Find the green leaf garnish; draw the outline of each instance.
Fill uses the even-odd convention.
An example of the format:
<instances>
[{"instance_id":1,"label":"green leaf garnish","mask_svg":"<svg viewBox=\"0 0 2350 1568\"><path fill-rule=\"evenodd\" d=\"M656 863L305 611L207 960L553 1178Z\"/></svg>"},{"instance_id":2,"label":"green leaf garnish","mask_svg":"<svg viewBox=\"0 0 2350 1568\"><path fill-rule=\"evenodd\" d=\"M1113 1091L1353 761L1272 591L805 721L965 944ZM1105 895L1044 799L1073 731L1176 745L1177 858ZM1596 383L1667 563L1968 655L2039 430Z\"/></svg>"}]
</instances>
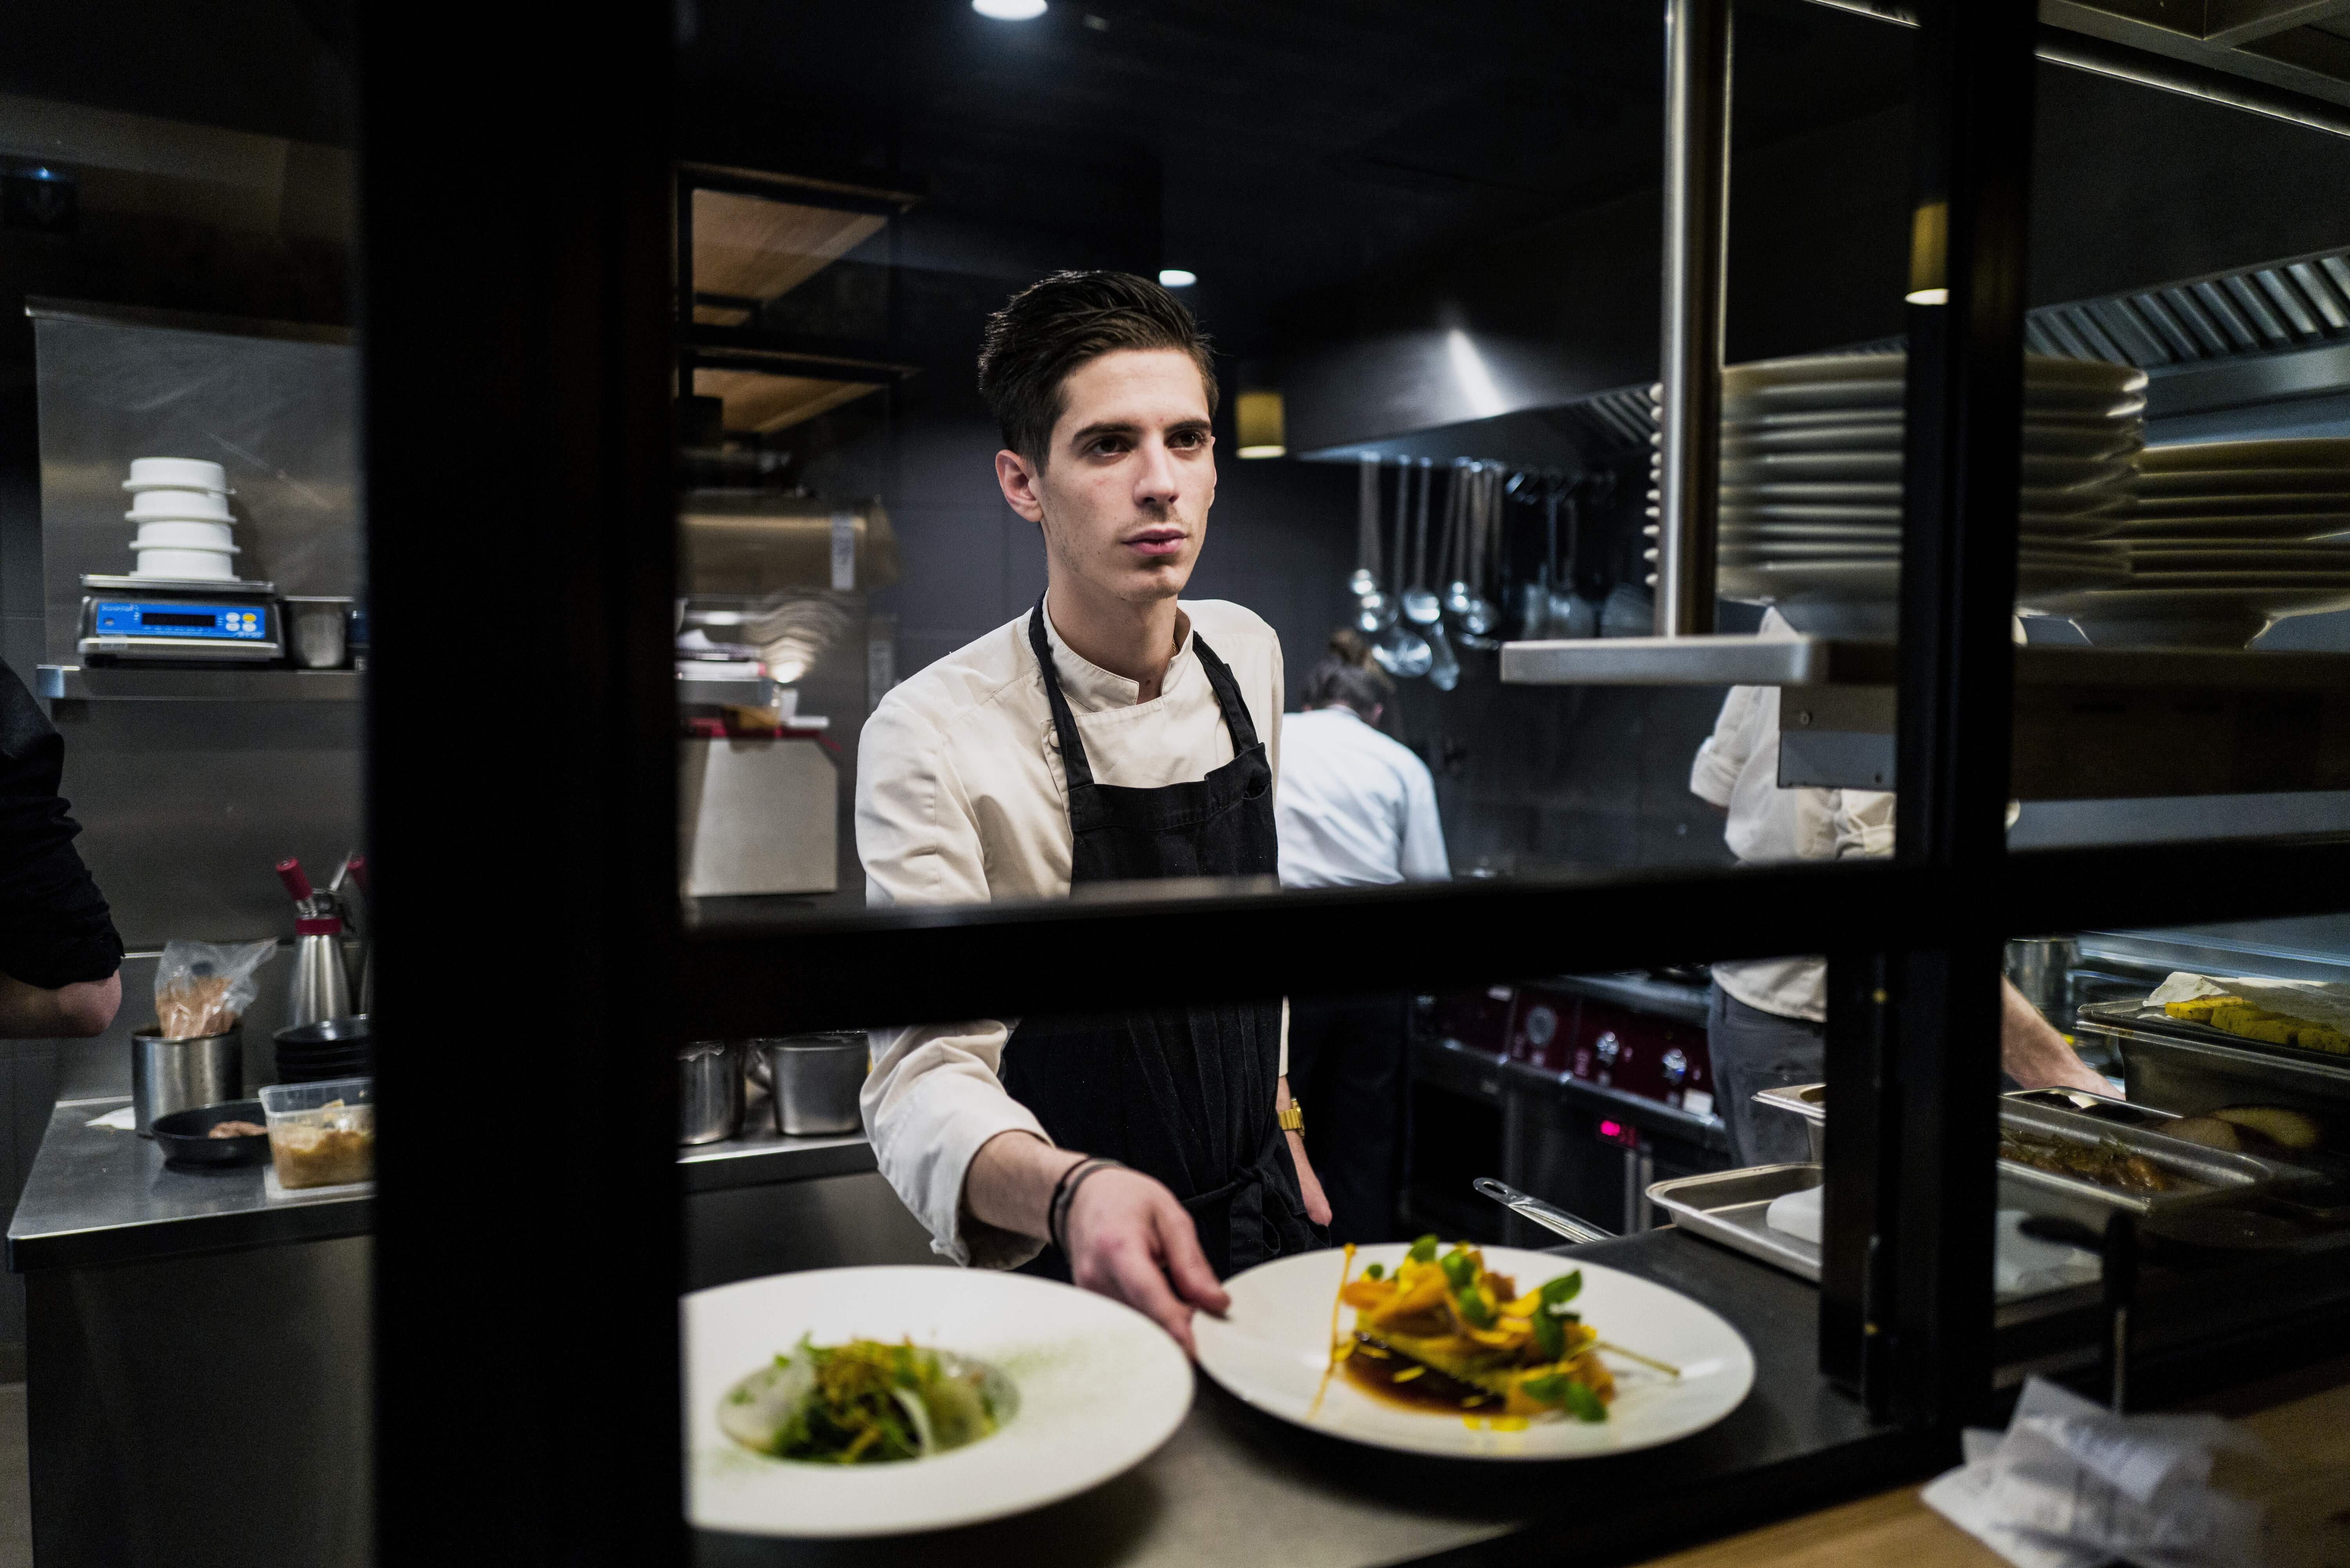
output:
<instances>
[{"instance_id":1,"label":"green leaf garnish","mask_svg":"<svg viewBox=\"0 0 2350 1568\"><path fill-rule=\"evenodd\" d=\"M1541 1287L1540 1299L1542 1306L1552 1314L1563 1316L1565 1304L1577 1295L1582 1286L1582 1276L1578 1269L1551 1281Z\"/></svg>"},{"instance_id":2,"label":"green leaf garnish","mask_svg":"<svg viewBox=\"0 0 2350 1568\"><path fill-rule=\"evenodd\" d=\"M1604 1422L1607 1417L1607 1407L1587 1385L1567 1378L1564 1397L1564 1403L1566 1408L1585 1422Z\"/></svg>"}]
</instances>

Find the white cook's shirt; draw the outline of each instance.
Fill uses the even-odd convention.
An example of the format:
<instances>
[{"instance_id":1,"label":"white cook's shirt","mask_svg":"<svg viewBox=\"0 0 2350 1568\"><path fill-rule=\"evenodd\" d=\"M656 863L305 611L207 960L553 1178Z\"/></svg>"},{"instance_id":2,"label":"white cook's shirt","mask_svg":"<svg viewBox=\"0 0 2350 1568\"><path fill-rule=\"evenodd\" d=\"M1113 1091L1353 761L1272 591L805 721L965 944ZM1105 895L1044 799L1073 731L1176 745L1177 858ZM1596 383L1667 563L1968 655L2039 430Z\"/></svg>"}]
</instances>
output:
<instances>
[{"instance_id":1,"label":"white cook's shirt","mask_svg":"<svg viewBox=\"0 0 2350 1568\"><path fill-rule=\"evenodd\" d=\"M861 730L855 826L871 907L1066 897L1069 890L1074 840L1057 741L1025 614L914 674L886 696ZM872 1030L873 1066L860 1097L864 1126L882 1175L931 1233L933 1250L958 1262L1008 1269L1039 1253L1040 1241L983 1223L962 1210L963 1188L970 1163L989 1138L1014 1129L1046 1137L1036 1117L1004 1091L997 1073L1014 1019ZM1194 642L1202 638L1229 667L1278 781L1284 668L1277 634L1253 612L1229 601L1198 600L1180 606L1189 623L1155 701L1139 703L1139 683L1102 669L1070 650L1045 619L1055 666L1097 783L1139 789L1197 781L1232 760L1235 749Z\"/></svg>"},{"instance_id":2,"label":"white cook's shirt","mask_svg":"<svg viewBox=\"0 0 2350 1568\"><path fill-rule=\"evenodd\" d=\"M1742 864L1888 856L1893 845L1895 796L1889 792L1779 787L1779 688L1740 685L1730 690L1712 733L1696 753L1690 784L1693 794L1729 811L1724 840ZM1749 1006L1781 1016L1823 1022L1825 1014L1825 960L1815 955L1714 963L1711 975L1726 992ZM1773 607L1763 618L1760 636L1792 639L1794 630Z\"/></svg>"},{"instance_id":3,"label":"white cook's shirt","mask_svg":"<svg viewBox=\"0 0 2350 1568\"><path fill-rule=\"evenodd\" d=\"M1341 704L1286 716L1284 722L1285 754L1277 801L1281 881L1284 887L1313 888L1394 884L1405 880L1445 880L1450 874L1432 780L1427 766L1415 753Z\"/></svg>"}]
</instances>

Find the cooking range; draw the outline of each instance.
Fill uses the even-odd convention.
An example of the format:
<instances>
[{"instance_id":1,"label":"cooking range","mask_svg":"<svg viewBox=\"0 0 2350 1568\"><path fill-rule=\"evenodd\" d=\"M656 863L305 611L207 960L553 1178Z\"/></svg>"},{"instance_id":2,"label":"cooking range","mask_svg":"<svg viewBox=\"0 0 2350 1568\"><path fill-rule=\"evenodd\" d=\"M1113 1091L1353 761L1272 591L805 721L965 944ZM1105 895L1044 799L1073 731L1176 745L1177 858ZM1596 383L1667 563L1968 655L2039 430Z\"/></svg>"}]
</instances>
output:
<instances>
[{"instance_id":1,"label":"cooking range","mask_svg":"<svg viewBox=\"0 0 2350 1568\"><path fill-rule=\"evenodd\" d=\"M1704 1023L1707 992L1679 975L1568 976L1422 999L1415 1011L1406 1218L1414 1224L1470 1223L1515 1244L1542 1244L1531 1226L1478 1201L1466 1189L1476 1175L1491 1175L1612 1231L1645 1230L1656 1221L1645 1190L1652 1181L1727 1168L1728 1145L1715 1106Z\"/></svg>"}]
</instances>

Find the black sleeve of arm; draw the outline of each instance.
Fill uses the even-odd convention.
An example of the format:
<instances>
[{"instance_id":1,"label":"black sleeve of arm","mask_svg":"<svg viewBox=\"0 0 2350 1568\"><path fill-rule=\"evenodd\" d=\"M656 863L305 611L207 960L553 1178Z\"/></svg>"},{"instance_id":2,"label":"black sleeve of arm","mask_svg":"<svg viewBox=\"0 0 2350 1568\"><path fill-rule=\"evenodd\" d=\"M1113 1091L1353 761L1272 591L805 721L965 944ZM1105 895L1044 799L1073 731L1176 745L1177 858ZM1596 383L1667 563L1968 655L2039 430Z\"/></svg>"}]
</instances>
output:
<instances>
[{"instance_id":1,"label":"black sleeve of arm","mask_svg":"<svg viewBox=\"0 0 2350 1568\"><path fill-rule=\"evenodd\" d=\"M74 982L103 980L118 970L124 951L106 902L71 843L80 830L57 791L62 771L63 741L14 671L0 663L0 973L50 991Z\"/></svg>"}]
</instances>

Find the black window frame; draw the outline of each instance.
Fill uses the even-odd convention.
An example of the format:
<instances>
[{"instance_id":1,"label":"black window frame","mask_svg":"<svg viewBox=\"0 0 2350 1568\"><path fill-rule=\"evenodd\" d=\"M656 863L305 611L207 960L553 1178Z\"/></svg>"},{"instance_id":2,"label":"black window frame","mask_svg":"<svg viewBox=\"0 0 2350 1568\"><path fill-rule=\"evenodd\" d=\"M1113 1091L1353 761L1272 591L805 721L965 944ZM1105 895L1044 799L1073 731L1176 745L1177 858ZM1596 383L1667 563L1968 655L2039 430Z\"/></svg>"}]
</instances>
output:
<instances>
[{"instance_id":1,"label":"black window frame","mask_svg":"<svg viewBox=\"0 0 2350 1568\"><path fill-rule=\"evenodd\" d=\"M1991 1397L1991 1226L2000 944L2036 931L2326 912L2350 872L2350 835L2009 854L2003 844L2015 527L2016 478L2035 19L2030 0L1929 5L1919 63L1919 198L1948 202L1950 303L1911 308L1897 857L1889 863L1579 877L1358 891L879 911L751 929L688 929L678 896L671 633L677 176L669 138L672 10L645 0L556 35L496 11L362 13L365 431L375 639L369 764L384 1033L383 1150L376 1286L380 1557L405 1563L459 1540L534 1561L629 1561L684 1555L676 1298L682 1270L672 1047L691 1038L1132 1002L1444 987L1555 969L1562 947L1591 970L1679 956L1831 955L1831 1073L1866 1089L1877 1115L1839 1114L1831 1138L1822 1366L1900 1425L1886 1441L1947 1440ZM462 602L522 611L537 646L529 669L463 621L435 534L462 529L479 578ZM1426 939L1400 955L1373 939L1407 915ZM1132 961L1191 948L1198 966Z\"/></svg>"}]
</instances>

